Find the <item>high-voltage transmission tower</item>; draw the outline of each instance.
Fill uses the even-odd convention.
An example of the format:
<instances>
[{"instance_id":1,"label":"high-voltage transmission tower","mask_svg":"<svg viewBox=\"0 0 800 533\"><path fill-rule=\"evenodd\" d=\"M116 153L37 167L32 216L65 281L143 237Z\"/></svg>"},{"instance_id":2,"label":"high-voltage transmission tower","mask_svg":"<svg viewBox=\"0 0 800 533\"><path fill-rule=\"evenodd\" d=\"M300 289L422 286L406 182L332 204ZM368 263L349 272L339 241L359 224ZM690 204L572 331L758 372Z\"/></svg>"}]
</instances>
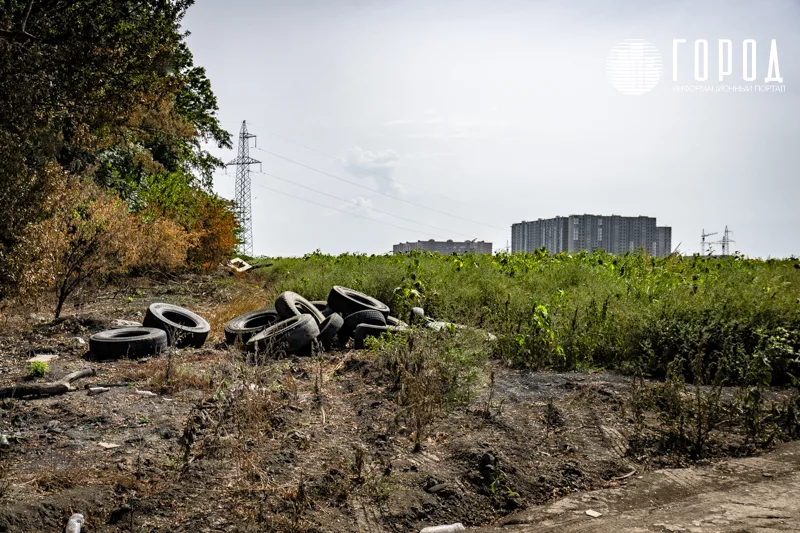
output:
<instances>
[{"instance_id":1,"label":"high-voltage transmission tower","mask_svg":"<svg viewBox=\"0 0 800 533\"><path fill-rule=\"evenodd\" d=\"M729 230L726 225L722 240L720 242L722 246L722 256L726 256L730 255L730 245L736 242L729 237L733 232Z\"/></svg>"},{"instance_id":2,"label":"high-voltage transmission tower","mask_svg":"<svg viewBox=\"0 0 800 533\"><path fill-rule=\"evenodd\" d=\"M239 248L240 253L253 256L253 246L251 200L250 164L262 163L249 156L249 139L257 136L248 133L246 122L243 120L239 135L238 156L226 165L236 165L235 202L235 210L241 229L242 242Z\"/></svg>"}]
</instances>

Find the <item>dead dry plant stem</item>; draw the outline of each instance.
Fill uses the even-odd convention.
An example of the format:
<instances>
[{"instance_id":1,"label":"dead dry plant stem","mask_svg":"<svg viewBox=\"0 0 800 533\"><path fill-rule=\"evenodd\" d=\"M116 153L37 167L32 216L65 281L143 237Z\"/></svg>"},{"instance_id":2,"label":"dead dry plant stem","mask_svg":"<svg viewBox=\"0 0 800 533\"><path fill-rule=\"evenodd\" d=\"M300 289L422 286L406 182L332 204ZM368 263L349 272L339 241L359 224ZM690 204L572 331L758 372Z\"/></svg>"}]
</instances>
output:
<instances>
[{"instance_id":1,"label":"dead dry plant stem","mask_svg":"<svg viewBox=\"0 0 800 533\"><path fill-rule=\"evenodd\" d=\"M66 375L62 379L55 382L34 384L23 383L0 388L0 398L11 397L44 396L49 396L63 394L75 390L71 383L81 378L96 376L96 369L84 369Z\"/></svg>"}]
</instances>

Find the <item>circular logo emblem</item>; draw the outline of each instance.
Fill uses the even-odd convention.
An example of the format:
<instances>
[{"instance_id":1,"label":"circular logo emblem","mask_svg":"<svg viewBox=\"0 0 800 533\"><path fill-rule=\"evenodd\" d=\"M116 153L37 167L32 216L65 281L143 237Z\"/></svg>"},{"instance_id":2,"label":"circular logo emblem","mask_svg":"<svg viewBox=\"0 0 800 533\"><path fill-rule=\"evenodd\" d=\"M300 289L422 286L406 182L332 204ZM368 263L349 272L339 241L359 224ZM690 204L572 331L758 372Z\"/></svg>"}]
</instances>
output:
<instances>
[{"instance_id":1,"label":"circular logo emblem","mask_svg":"<svg viewBox=\"0 0 800 533\"><path fill-rule=\"evenodd\" d=\"M606 59L606 71L612 86L621 93L632 95L641 95L651 90L658 84L662 69L662 59L656 47L647 41L639 39L628 39L618 43L610 49Z\"/></svg>"}]
</instances>

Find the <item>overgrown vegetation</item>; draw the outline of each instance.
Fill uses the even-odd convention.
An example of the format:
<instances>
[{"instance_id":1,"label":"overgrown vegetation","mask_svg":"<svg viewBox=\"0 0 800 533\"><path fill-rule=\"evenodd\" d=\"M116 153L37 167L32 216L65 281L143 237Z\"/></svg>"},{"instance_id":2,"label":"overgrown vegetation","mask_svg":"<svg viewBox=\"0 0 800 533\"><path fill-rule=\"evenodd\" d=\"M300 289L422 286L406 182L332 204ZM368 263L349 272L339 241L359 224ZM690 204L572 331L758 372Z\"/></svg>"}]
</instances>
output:
<instances>
[{"instance_id":1,"label":"overgrown vegetation","mask_svg":"<svg viewBox=\"0 0 800 533\"><path fill-rule=\"evenodd\" d=\"M269 287L296 291L313 299L324 299L331 285L339 284L359 289L388 303L399 317L406 318L411 306L422 305L429 316L483 328L499 336L494 353L515 367L571 369L606 367L656 378L678 375L692 383L699 377L704 385L719 379L731 384L764 381L777 385L790 383L800 370L800 263L795 259L765 261L740 257L713 258L700 256L655 258L642 254L615 256L601 252L551 255L541 251L534 254L515 254L450 256L422 253L392 256L343 255L336 257L315 252L300 258L269 259L270 266L260 269Z\"/></svg>"}]
</instances>

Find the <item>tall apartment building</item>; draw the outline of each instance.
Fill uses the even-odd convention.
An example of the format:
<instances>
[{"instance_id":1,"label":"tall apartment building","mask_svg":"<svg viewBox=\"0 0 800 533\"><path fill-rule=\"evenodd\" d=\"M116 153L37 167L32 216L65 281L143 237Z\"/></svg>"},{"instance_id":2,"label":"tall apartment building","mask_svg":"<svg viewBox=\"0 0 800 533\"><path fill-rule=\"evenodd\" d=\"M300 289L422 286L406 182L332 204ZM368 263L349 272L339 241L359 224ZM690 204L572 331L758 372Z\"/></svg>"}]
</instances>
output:
<instances>
[{"instance_id":1,"label":"tall apartment building","mask_svg":"<svg viewBox=\"0 0 800 533\"><path fill-rule=\"evenodd\" d=\"M478 254L492 254L492 242L476 241L478 240L459 242L450 240L444 241L436 241L432 239L427 241L422 241L401 243L393 245L393 254L409 253L412 250L419 250L433 252L437 252L444 255L451 255L453 252L460 253L472 252Z\"/></svg>"},{"instance_id":2,"label":"tall apartment building","mask_svg":"<svg viewBox=\"0 0 800 533\"><path fill-rule=\"evenodd\" d=\"M629 251L643 250L654 256L665 256L671 254L671 227L660 227L656 225L656 219L652 217L625 217L616 215L606 216L585 214L521 222L512 225L512 251L531 252L538 248L545 248L551 253L603 250L615 254L623 254Z\"/></svg>"},{"instance_id":3,"label":"tall apartment building","mask_svg":"<svg viewBox=\"0 0 800 533\"><path fill-rule=\"evenodd\" d=\"M660 226L656 228L657 232L657 245L659 253L656 256L662 257L670 254L672 250L671 244L672 240L672 236L671 227L667 226Z\"/></svg>"}]
</instances>

